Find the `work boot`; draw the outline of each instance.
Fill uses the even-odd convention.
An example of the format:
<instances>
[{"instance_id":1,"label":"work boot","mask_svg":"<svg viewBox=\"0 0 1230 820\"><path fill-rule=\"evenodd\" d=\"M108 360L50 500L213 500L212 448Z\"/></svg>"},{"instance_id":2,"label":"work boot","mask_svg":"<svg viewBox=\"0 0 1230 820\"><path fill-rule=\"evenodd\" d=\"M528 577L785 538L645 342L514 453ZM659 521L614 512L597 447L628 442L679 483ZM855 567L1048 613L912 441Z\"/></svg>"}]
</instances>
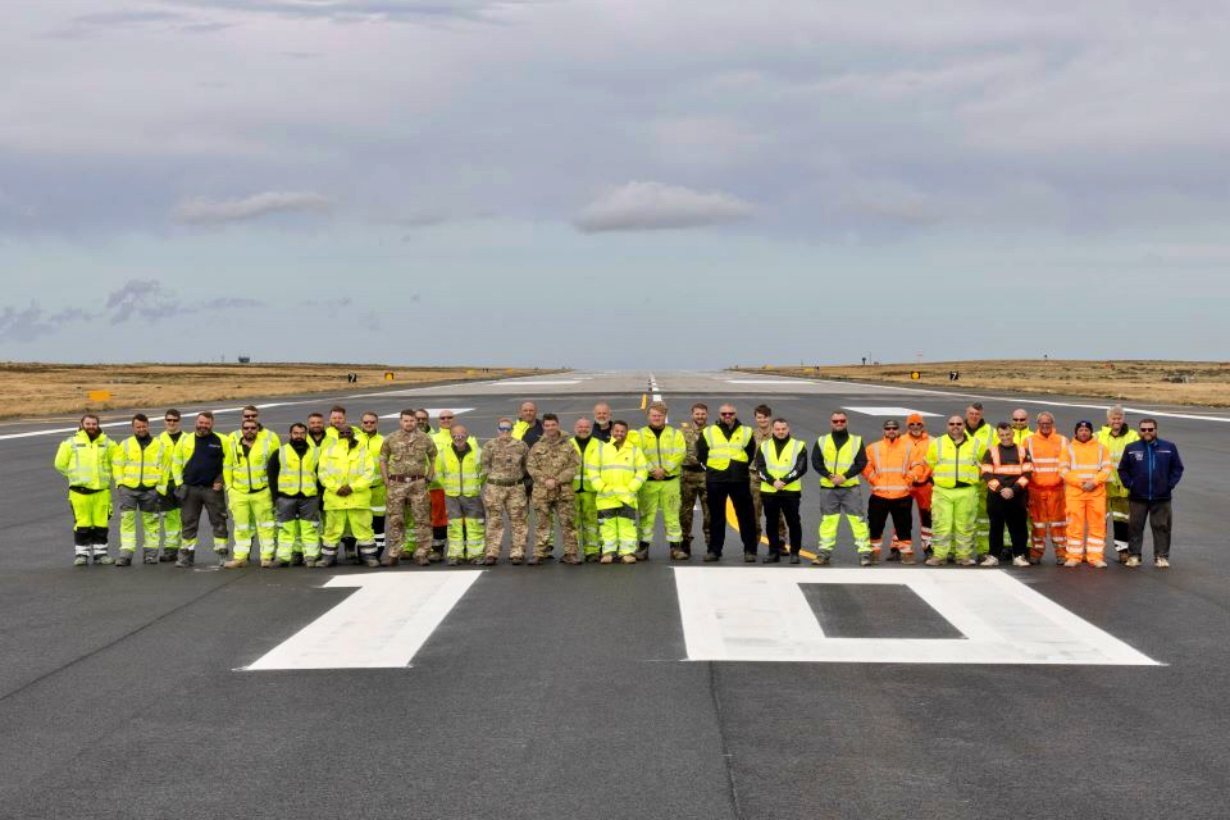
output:
<instances>
[{"instance_id":1,"label":"work boot","mask_svg":"<svg viewBox=\"0 0 1230 820\"><path fill-rule=\"evenodd\" d=\"M649 550L650 546L649 542L640 541L638 545L638 548L634 554L636 559L639 561L646 561L649 557Z\"/></svg>"},{"instance_id":2,"label":"work boot","mask_svg":"<svg viewBox=\"0 0 1230 820\"><path fill-rule=\"evenodd\" d=\"M561 560L562 564L574 566L579 565L583 562L575 555L571 554L565 554Z\"/></svg>"},{"instance_id":3,"label":"work boot","mask_svg":"<svg viewBox=\"0 0 1230 820\"><path fill-rule=\"evenodd\" d=\"M966 557L957 561L958 565L962 567L970 567L977 566L978 563L976 559L972 557Z\"/></svg>"},{"instance_id":4,"label":"work boot","mask_svg":"<svg viewBox=\"0 0 1230 820\"><path fill-rule=\"evenodd\" d=\"M1092 567L1100 569L1107 568L1108 565L1107 562L1101 559L1098 559L1090 563Z\"/></svg>"},{"instance_id":5,"label":"work boot","mask_svg":"<svg viewBox=\"0 0 1230 820\"><path fill-rule=\"evenodd\" d=\"M482 565L487 566L493 566L498 563L498 559L496 556L492 556L488 555L490 556L485 556L482 560Z\"/></svg>"},{"instance_id":6,"label":"work boot","mask_svg":"<svg viewBox=\"0 0 1230 820\"><path fill-rule=\"evenodd\" d=\"M156 548L143 548L143 564L159 564L159 550Z\"/></svg>"},{"instance_id":7,"label":"work boot","mask_svg":"<svg viewBox=\"0 0 1230 820\"><path fill-rule=\"evenodd\" d=\"M89 557L82 555L77 555L74 559L73 564L74 566L81 567L87 566L89 563Z\"/></svg>"},{"instance_id":8,"label":"work boot","mask_svg":"<svg viewBox=\"0 0 1230 820\"><path fill-rule=\"evenodd\" d=\"M377 568L381 566L381 561L373 554L370 554L363 556L363 564L369 568Z\"/></svg>"},{"instance_id":9,"label":"work boot","mask_svg":"<svg viewBox=\"0 0 1230 820\"><path fill-rule=\"evenodd\" d=\"M307 560L303 553L293 553L290 563L291 566L299 566L306 565Z\"/></svg>"},{"instance_id":10,"label":"work boot","mask_svg":"<svg viewBox=\"0 0 1230 820\"><path fill-rule=\"evenodd\" d=\"M604 553L601 557L599 563L604 564L612 564L614 560L614 553Z\"/></svg>"},{"instance_id":11,"label":"work boot","mask_svg":"<svg viewBox=\"0 0 1230 820\"><path fill-rule=\"evenodd\" d=\"M446 565L452 567L458 566L460 563L459 559L450 555L445 562Z\"/></svg>"},{"instance_id":12,"label":"work boot","mask_svg":"<svg viewBox=\"0 0 1230 820\"><path fill-rule=\"evenodd\" d=\"M306 568L315 568L317 565L317 559L313 558L301 557L301 564ZM291 566L295 566L294 560L292 558Z\"/></svg>"},{"instance_id":13,"label":"work boot","mask_svg":"<svg viewBox=\"0 0 1230 820\"><path fill-rule=\"evenodd\" d=\"M1128 560L1129 554L1128 550L1125 549L1121 550L1116 550L1117 561L1121 564L1125 564Z\"/></svg>"},{"instance_id":14,"label":"work boot","mask_svg":"<svg viewBox=\"0 0 1230 820\"><path fill-rule=\"evenodd\" d=\"M131 554L125 552L120 554L114 563L118 567L129 567L132 562L132 558Z\"/></svg>"},{"instance_id":15,"label":"work boot","mask_svg":"<svg viewBox=\"0 0 1230 820\"><path fill-rule=\"evenodd\" d=\"M584 563L595 563L599 562L600 556L598 553L586 553L584 557Z\"/></svg>"},{"instance_id":16,"label":"work boot","mask_svg":"<svg viewBox=\"0 0 1230 820\"><path fill-rule=\"evenodd\" d=\"M818 552L815 557L811 561L812 566L825 566L830 564L830 555L825 552Z\"/></svg>"},{"instance_id":17,"label":"work boot","mask_svg":"<svg viewBox=\"0 0 1230 820\"><path fill-rule=\"evenodd\" d=\"M249 562L247 558L233 558L221 564L224 569L231 569L244 568L248 566Z\"/></svg>"},{"instance_id":18,"label":"work boot","mask_svg":"<svg viewBox=\"0 0 1230 820\"><path fill-rule=\"evenodd\" d=\"M510 563L514 565L521 565L525 560L523 555L514 555L510 557Z\"/></svg>"},{"instance_id":19,"label":"work boot","mask_svg":"<svg viewBox=\"0 0 1230 820\"><path fill-rule=\"evenodd\" d=\"M707 552L703 559L704 562L717 562L721 560L721 556L718 554L711 551Z\"/></svg>"},{"instance_id":20,"label":"work boot","mask_svg":"<svg viewBox=\"0 0 1230 820\"><path fill-rule=\"evenodd\" d=\"M220 545L216 544L212 548L214 553L220 556L227 556L229 553L229 547L225 544Z\"/></svg>"},{"instance_id":21,"label":"work boot","mask_svg":"<svg viewBox=\"0 0 1230 820\"><path fill-rule=\"evenodd\" d=\"M637 558L635 554L626 554L622 555L620 559L623 564L633 564L637 563Z\"/></svg>"},{"instance_id":22,"label":"work boot","mask_svg":"<svg viewBox=\"0 0 1230 820\"><path fill-rule=\"evenodd\" d=\"M885 559L886 562L898 562L902 561L902 553L897 547L892 547L889 554Z\"/></svg>"},{"instance_id":23,"label":"work boot","mask_svg":"<svg viewBox=\"0 0 1230 820\"><path fill-rule=\"evenodd\" d=\"M276 566L274 558L261 558L260 561L260 568L273 568Z\"/></svg>"},{"instance_id":24,"label":"work boot","mask_svg":"<svg viewBox=\"0 0 1230 820\"><path fill-rule=\"evenodd\" d=\"M671 559L675 561L685 561L690 560L690 554L677 547L671 550L670 555Z\"/></svg>"},{"instance_id":25,"label":"work boot","mask_svg":"<svg viewBox=\"0 0 1230 820\"><path fill-rule=\"evenodd\" d=\"M1068 559L1060 565L1067 568L1072 568L1079 567L1081 562L1079 560L1072 558L1073 559Z\"/></svg>"},{"instance_id":26,"label":"work boot","mask_svg":"<svg viewBox=\"0 0 1230 820\"><path fill-rule=\"evenodd\" d=\"M438 563L444 560L444 555L442 551L434 549L429 553L428 560L431 563Z\"/></svg>"},{"instance_id":27,"label":"work boot","mask_svg":"<svg viewBox=\"0 0 1230 820\"><path fill-rule=\"evenodd\" d=\"M385 567L390 567L397 566L400 561L400 556L392 554L386 553L379 563Z\"/></svg>"},{"instance_id":28,"label":"work boot","mask_svg":"<svg viewBox=\"0 0 1230 820\"><path fill-rule=\"evenodd\" d=\"M942 559L932 556L927 558L924 562L925 566L932 567L940 567L944 565L945 561Z\"/></svg>"},{"instance_id":29,"label":"work boot","mask_svg":"<svg viewBox=\"0 0 1230 820\"><path fill-rule=\"evenodd\" d=\"M176 560L178 556L178 550L170 548L163 548L159 556L159 562L171 562Z\"/></svg>"},{"instance_id":30,"label":"work boot","mask_svg":"<svg viewBox=\"0 0 1230 820\"><path fill-rule=\"evenodd\" d=\"M902 552L900 555L900 560L903 565L913 565L916 561L915 554L912 552Z\"/></svg>"},{"instance_id":31,"label":"work boot","mask_svg":"<svg viewBox=\"0 0 1230 820\"><path fill-rule=\"evenodd\" d=\"M315 561L315 568L329 568L335 566L336 562L336 555L323 554Z\"/></svg>"},{"instance_id":32,"label":"work boot","mask_svg":"<svg viewBox=\"0 0 1230 820\"><path fill-rule=\"evenodd\" d=\"M1130 568L1136 568L1140 567L1141 563L1141 559L1138 557L1131 554L1127 559L1125 563L1125 567Z\"/></svg>"},{"instance_id":33,"label":"work boot","mask_svg":"<svg viewBox=\"0 0 1230 820\"><path fill-rule=\"evenodd\" d=\"M114 558L108 554L104 554L100 556L95 556L93 560L95 565L110 566L115 564L116 562Z\"/></svg>"},{"instance_id":34,"label":"work boot","mask_svg":"<svg viewBox=\"0 0 1230 820\"><path fill-rule=\"evenodd\" d=\"M431 557L427 554L416 554L414 557L415 564L419 566L428 566L431 562Z\"/></svg>"},{"instance_id":35,"label":"work boot","mask_svg":"<svg viewBox=\"0 0 1230 820\"><path fill-rule=\"evenodd\" d=\"M743 561L746 563L755 563L757 557L755 552L745 552L743 556Z\"/></svg>"},{"instance_id":36,"label":"work boot","mask_svg":"<svg viewBox=\"0 0 1230 820\"><path fill-rule=\"evenodd\" d=\"M789 557L789 563L796 565L801 563L801 559L799 555L792 553Z\"/></svg>"},{"instance_id":37,"label":"work boot","mask_svg":"<svg viewBox=\"0 0 1230 820\"><path fill-rule=\"evenodd\" d=\"M763 558L762 562L766 564L775 563L781 563L781 555L778 553L770 553Z\"/></svg>"},{"instance_id":38,"label":"work boot","mask_svg":"<svg viewBox=\"0 0 1230 820\"><path fill-rule=\"evenodd\" d=\"M860 557L859 562L860 566L867 567L874 566L875 562L873 555L869 554L865 554Z\"/></svg>"},{"instance_id":39,"label":"work boot","mask_svg":"<svg viewBox=\"0 0 1230 820\"><path fill-rule=\"evenodd\" d=\"M182 568L188 568L194 564L194 556L195 554L193 550L179 549L177 552L176 566Z\"/></svg>"}]
</instances>

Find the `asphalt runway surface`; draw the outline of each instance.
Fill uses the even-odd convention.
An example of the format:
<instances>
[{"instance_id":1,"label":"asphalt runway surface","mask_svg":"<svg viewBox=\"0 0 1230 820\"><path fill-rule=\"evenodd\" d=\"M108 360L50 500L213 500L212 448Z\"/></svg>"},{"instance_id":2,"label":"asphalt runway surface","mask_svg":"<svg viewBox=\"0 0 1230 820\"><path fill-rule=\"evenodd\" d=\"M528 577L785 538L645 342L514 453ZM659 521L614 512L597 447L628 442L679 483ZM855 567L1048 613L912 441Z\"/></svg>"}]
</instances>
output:
<instances>
[{"instance_id":1,"label":"asphalt runway surface","mask_svg":"<svg viewBox=\"0 0 1230 820\"><path fill-rule=\"evenodd\" d=\"M0 559L0 817L463 817L467 818L1226 817L1230 780L1229 577L1223 540L1228 420L1216 412L1174 409L1159 418L1161 435L1178 443L1188 470L1176 497L1172 570L1154 570L1147 539L1145 568L1065 569L1046 564L1025 570L860 568L844 526L832 570L784 565L753 570L799 581L825 631L858 639L953 640L955 626L901 585L811 585L825 572L1005 575L1057 607L1076 629L1098 630L1157 664L691 661L675 576L660 533L648 563L626 566L456 568L219 570L205 534L195 570L156 566L75 568L66 490L51 462L64 422L1 424L3 550ZM406 406L465 409L458 418L483 439L525 398L571 422L601 397L636 425L651 374L577 373L480 384L270 401L262 420L277 431L340 398L356 421L366 408L388 415ZM726 373L656 373L654 383L680 422L693 400L734 400L746 424L760 399L793 422L794 433L813 442L835 407L848 410L852 431L876 439L886 407L926 411L933 435L967 395ZM351 663L363 639L396 643L421 625L425 640L408 665L394 668L246 669L362 591L335 586L395 575L441 581L463 572L476 579L436 621L410 621L392 607L371 607L319 636L319 662ZM1080 417L1102 424L1104 400L1032 398L1029 411L1052 408L1065 435ZM815 548L818 517L816 476L808 473L804 496L805 547ZM720 578L748 571L730 532ZM1018 399L983 398L990 422L1006 418ZM220 414L218 430L234 429L238 413ZM805 616L787 632L818 633ZM985 609L1013 610L1012 597Z\"/></svg>"}]
</instances>

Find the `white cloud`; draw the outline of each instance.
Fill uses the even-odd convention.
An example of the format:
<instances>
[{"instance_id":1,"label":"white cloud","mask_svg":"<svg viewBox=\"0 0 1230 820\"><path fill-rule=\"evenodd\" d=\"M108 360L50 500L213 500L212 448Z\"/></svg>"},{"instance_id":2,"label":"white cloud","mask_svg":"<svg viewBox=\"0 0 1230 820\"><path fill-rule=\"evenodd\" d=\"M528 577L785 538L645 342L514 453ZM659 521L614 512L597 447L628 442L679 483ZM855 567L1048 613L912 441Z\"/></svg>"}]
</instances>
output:
<instances>
[{"instance_id":1,"label":"white cloud","mask_svg":"<svg viewBox=\"0 0 1230 820\"><path fill-rule=\"evenodd\" d=\"M575 227L584 232L651 230L697 227L737 221L750 217L754 210L752 205L731 195L718 192L702 192L652 181L632 181L610 191L587 206L574 221Z\"/></svg>"},{"instance_id":2,"label":"white cloud","mask_svg":"<svg viewBox=\"0 0 1230 820\"><path fill-rule=\"evenodd\" d=\"M219 224L245 221L269 214L293 212L325 212L331 207L331 201L321 194L310 192L280 192L268 191L241 199L227 200L192 199L181 203L175 208L174 215L177 221L188 224Z\"/></svg>"}]
</instances>

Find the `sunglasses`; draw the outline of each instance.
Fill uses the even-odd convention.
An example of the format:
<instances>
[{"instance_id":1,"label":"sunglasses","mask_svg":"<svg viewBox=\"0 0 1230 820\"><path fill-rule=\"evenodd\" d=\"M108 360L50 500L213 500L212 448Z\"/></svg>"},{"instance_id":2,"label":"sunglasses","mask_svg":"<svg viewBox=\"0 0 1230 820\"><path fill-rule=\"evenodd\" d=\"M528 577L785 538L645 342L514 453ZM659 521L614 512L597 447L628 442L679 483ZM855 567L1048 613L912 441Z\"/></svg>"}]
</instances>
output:
<instances>
[{"instance_id":1,"label":"sunglasses","mask_svg":"<svg viewBox=\"0 0 1230 820\"><path fill-rule=\"evenodd\" d=\"M1149 428L1144 427L1140 427L1142 428L1139 428L1140 432L1156 432L1156 428L1148 427Z\"/></svg>"},{"instance_id":2,"label":"sunglasses","mask_svg":"<svg viewBox=\"0 0 1230 820\"><path fill-rule=\"evenodd\" d=\"M499 425L496 430L503 431L512 431L512 425Z\"/></svg>"},{"instance_id":3,"label":"sunglasses","mask_svg":"<svg viewBox=\"0 0 1230 820\"><path fill-rule=\"evenodd\" d=\"M1025 418L1013 418L1012 421L1015 422L1026 422L1029 420Z\"/></svg>"},{"instance_id":4,"label":"sunglasses","mask_svg":"<svg viewBox=\"0 0 1230 820\"><path fill-rule=\"evenodd\" d=\"M846 424L848 420L844 419L834 419L830 421L833 424Z\"/></svg>"},{"instance_id":5,"label":"sunglasses","mask_svg":"<svg viewBox=\"0 0 1230 820\"><path fill-rule=\"evenodd\" d=\"M962 422L950 422L946 425L952 427L962 427L964 423Z\"/></svg>"}]
</instances>

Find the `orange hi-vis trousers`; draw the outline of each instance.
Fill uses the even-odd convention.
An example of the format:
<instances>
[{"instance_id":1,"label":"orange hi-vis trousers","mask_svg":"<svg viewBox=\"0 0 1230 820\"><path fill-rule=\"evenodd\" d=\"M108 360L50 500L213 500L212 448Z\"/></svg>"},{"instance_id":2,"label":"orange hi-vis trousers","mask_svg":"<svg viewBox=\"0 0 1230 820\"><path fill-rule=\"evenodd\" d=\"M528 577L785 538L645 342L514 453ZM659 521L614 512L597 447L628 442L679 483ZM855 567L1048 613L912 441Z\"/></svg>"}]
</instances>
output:
<instances>
[{"instance_id":1,"label":"orange hi-vis trousers","mask_svg":"<svg viewBox=\"0 0 1230 820\"><path fill-rule=\"evenodd\" d=\"M1067 518L1066 533L1066 559L1084 560L1089 563L1104 560L1107 502L1104 486L1093 492L1068 487L1065 498Z\"/></svg>"},{"instance_id":2,"label":"orange hi-vis trousers","mask_svg":"<svg viewBox=\"0 0 1230 820\"><path fill-rule=\"evenodd\" d=\"M1051 487L1029 487L1028 508L1032 525L1030 558L1035 561L1041 560L1045 555L1046 541L1048 534L1053 544L1056 560L1066 560L1066 535L1068 523L1065 500L1065 488L1061 485Z\"/></svg>"}]
</instances>

